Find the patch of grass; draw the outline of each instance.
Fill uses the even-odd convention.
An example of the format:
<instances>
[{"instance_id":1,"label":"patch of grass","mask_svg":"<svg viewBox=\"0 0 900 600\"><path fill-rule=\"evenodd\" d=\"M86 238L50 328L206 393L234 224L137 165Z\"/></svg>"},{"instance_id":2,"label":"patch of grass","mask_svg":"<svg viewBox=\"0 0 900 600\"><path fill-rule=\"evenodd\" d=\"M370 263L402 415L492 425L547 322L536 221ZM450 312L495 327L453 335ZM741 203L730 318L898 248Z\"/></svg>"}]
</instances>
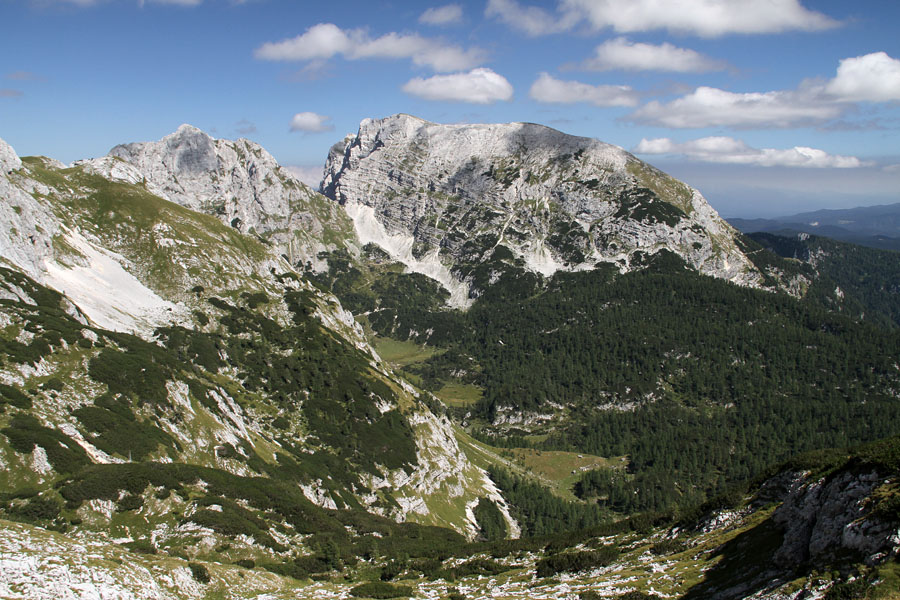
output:
<instances>
[{"instance_id":1,"label":"patch of grass","mask_svg":"<svg viewBox=\"0 0 900 600\"><path fill-rule=\"evenodd\" d=\"M374 343L375 350L384 360L394 366L400 367L404 367L411 364L416 364L424 362L440 351L436 348L421 345L409 340L402 341L384 337L376 337Z\"/></svg>"},{"instance_id":2,"label":"patch of grass","mask_svg":"<svg viewBox=\"0 0 900 600\"><path fill-rule=\"evenodd\" d=\"M443 385L440 389L434 392L436 396L449 406L456 407L466 407L474 405L481 400L483 393L483 389L473 384L448 382Z\"/></svg>"},{"instance_id":3,"label":"patch of grass","mask_svg":"<svg viewBox=\"0 0 900 600\"><path fill-rule=\"evenodd\" d=\"M502 451L503 455L508 457L553 487L559 494L569 499L575 499L571 491L573 486L586 472L600 468L623 468L627 464L620 458L606 458L589 454L561 451L538 450L529 448L510 448Z\"/></svg>"}]
</instances>

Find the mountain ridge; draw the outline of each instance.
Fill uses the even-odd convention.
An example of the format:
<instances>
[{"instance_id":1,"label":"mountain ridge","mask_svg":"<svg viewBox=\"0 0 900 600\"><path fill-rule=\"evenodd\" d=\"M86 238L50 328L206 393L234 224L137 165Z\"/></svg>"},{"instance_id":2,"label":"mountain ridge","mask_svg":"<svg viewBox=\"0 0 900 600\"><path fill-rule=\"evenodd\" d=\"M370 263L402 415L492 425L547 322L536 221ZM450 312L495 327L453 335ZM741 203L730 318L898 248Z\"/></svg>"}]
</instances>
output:
<instances>
[{"instance_id":1,"label":"mountain ridge","mask_svg":"<svg viewBox=\"0 0 900 600\"><path fill-rule=\"evenodd\" d=\"M477 263L499 245L504 245L531 270L546 277L558 271L591 268L599 262L611 262L628 271L635 254L653 254L663 248L681 255L693 268L746 285L761 285L762 277L733 241L736 232L720 218L697 191L674 180L618 148L590 138L577 138L541 125L518 123L491 125L439 125L406 115L395 115L381 120L362 120L358 133L333 146L329 154L321 187L324 194L341 203L352 218L362 243L376 242L412 270L434 277L450 290L453 304L464 306L480 293L459 264L465 254L478 253ZM464 244L480 240L478 247L467 249Z\"/></svg>"}]
</instances>

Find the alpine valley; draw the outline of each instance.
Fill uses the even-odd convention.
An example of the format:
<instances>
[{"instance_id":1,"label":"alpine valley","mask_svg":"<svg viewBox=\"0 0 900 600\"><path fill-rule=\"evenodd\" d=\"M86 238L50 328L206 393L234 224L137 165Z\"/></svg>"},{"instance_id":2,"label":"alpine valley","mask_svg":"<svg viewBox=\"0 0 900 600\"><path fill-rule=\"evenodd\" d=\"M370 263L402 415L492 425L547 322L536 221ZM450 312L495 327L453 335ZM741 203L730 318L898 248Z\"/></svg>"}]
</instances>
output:
<instances>
[{"instance_id":1,"label":"alpine valley","mask_svg":"<svg viewBox=\"0 0 900 600\"><path fill-rule=\"evenodd\" d=\"M0 139L0 597L5 598L571 598L778 598L900 598L900 254L810 236L743 235L719 217L699 192L616 147L533 124L437 125L405 114L361 122L359 130L331 147L319 192L302 183L253 141L218 140L187 124L159 141L117 145L106 156L65 165L47 157L21 157Z\"/></svg>"}]
</instances>

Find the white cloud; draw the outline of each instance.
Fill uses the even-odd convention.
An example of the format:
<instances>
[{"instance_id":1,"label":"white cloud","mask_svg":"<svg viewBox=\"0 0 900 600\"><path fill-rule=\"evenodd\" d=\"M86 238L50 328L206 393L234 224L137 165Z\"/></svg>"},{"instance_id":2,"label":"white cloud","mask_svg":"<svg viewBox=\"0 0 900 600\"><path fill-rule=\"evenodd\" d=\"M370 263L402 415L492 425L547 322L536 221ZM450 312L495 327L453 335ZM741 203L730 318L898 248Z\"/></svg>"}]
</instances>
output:
<instances>
[{"instance_id":1,"label":"white cloud","mask_svg":"<svg viewBox=\"0 0 900 600\"><path fill-rule=\"evenodd\" d=\"M815 124L838 116L844 111L841 106L822 101L813 91L773 91L762 93L736 93L709 87L699 87L691 93L668 103L650 102L633 113L630 117L634 121L674 128L699 128L715 126L750 127L772 127L783 128Z\"/></svg>"},{"instance_id":2,"label":"white cloud","mask_svg":"<svg viewBox=\"0 0 900 600\"><path fill-rule=\"evenodd\" d=\"M290 173L296 177L301 181L314 189L318 189L322 179L324 169L322 165L285 165L284 168Z\"/></svg>"},{"instance_id":3,"label":"white cloud","mask_svg":"<svg viewBox=\"0 0 900 600\"><path fill-rule=\"evenodd\" d=\"M819 168L855 168L868 166L856 157L830 154L822 150L808 147L797 146L788 149L752 148L741 140L722 136L714 136L678 143L668 138L643 139L632 151L638 154L659 154L682 155L694 160L706 162L751 165L767 167L779 166Z\"/></svg>"},{"instance_id":4,"label":"white cloud","mask_svg":"<svg viewBox=\"0 0 900 600\"><path fill-rule=\"evenodd\" d=\"M543 35L568 31L584 20L595 30L612 29L621 33L640 32L665 29L675 33L714 37L730 34L760 34L790 31L816 31L837 27L839 23L826 15L804 8L799 0L560 0L555 14L534 6L523 6L515 0L489 0L485 14L530 35Z\"/></svg>"},{"instance_id":5,"label":"white cloud","mask_svg":"<svg viewBox=\"0 0 900 600\"><path fill-rule=\"evenodd\" d=\"M372 58L408 58L416 65L429 67L440 72L468 69L482 62L484 58L483 50L476 48L465 50L457 46L446 44L438 40L421 37L417 34L399 34L394 32L372 39L364 29L343 30L331 23L321 23L309 28L301 35L278 42L265 43L253 52L257 59L288 61L300 61L331 58L339 54L349 60Z\"/></svg>"},{"instance_id":6,"label":"white cloud","mask_svg":"<svg viewBox=\"0 0 900 600\"><path fill-rule=\"evenodd\" d=\"M667 103L653 101L636 110L629 118L637 122L674 128L728 127L747 128L783 128L819 125L836 118L850 110L854 102L887 102L900 100L900 61L881 51L862 56L841 60L834 78L824 82L820 80L806 80L794 90L742 93L737 93L709 87L700 87L688 94Z\"/></svg>"},{"instance_id":7,"label":"white cloud","mask_svg":"<svg viewBox=\"0 0 900 600\"><path fill-rule=\"evenodd\" d=\"M570 29L576 24L580 17L573 13L557 17L540 8L531 6L523 7L514 0L488 0L485 12L485 17L493 17L510 26L532 36L560 33Z\"/></svg>"},{"instance_id":8,"label":"white cloud","mask_svg":"<svg viewBox=\"0 0 900 600\"><path fill-rule=\"evenodd\" d=\"M419 17L419 22L424 24L435 25L447 25L461 22L463 13L462 7L456 3L442 6L429 8Z\"/></svg>"},{"instance_id":9,"label":"white cloud","mask_svg":"<svg viewBox=\"0 0 900 600\"><path fill-rule=\"evenodd\" d=\"M5 89L0 89L0 98L18 98L23 96L24 94L22 91L13 89L3 88Z\"/></svg>"},{"instance_id":10,"label":"white cloud","mask_svg":"<svg viewBox=\"0 0 900 600\"><path fill-rule=\"evenodd\" d=\"M839 23L825 15L804 8L798 0L561 0L560 7L564 14L584 19L596 30L611 28L620 32L638 32L664 29L678 33L712 37L730 34L763 34L797 30L804 31L816 31L835 27Z\"/></svg>"},{"instance_id":11,"label":"white cloud","mask_svg":"<svg viewBox=\"0 0 900 600\"><path fill-rule=\"evenodd\" d=\"M632 42L622 36L605 42L596 48L596 55L582 63L582 67L591 70L603 71L619 69L630 71L661 71L686 73L691 72L704 72L721 70L726 67L724 62L712 59L690 49L676 47L668 42L658 45Z\"/></svg>"},{"instance_id":12,"label":"white cloud","mask_svg":"<svg viewBox=\"0 0 900 600\"><path fill-rule=\"evenodd\" d=\"M852 102L861 101L882 102L900 100L900 60L891 57L883 51L841 60L835 78L829 81L825 88L826 92L839 100Z\"/></svg>"},{"instance_id":13,"label":"white cloud","mask_svg":"<svg viewBox=\"0 0 900 600\"><path fill-rule=\"evenodd\" d=\"M402 88L404 92L428 100L433 100L485 104L511 100L513 96L513 87L504 77L487 68L477 68L465 73L459 73L444 75L436 75L426 79L419 77L410 80Z\"/></svg>"},{"instance_id":14,"label":"white cloud","mask_svg":"<svg viewBox=\"0 0 900 600\"><path fill-rule=\"evenodd\" d=\"M350 51L353 45L348 34L332 23L321 23L308 28L304 34L281 42L267 42L253 52L256 58L271 60L289 60L294 61L329 58L337 54L346 53ZM355 30L361 35L361 31Z\"/></svg>"},{"instance_id":15,"label":"white cloud","mask_svg":"<svg viewBox=\"0 0 900 600\"><path fill-rule=\"evenodd\" d=\"M331 117L322 115L312 112L301 112L294 115L289 126L291 131L318 132L330 131L334 128L330 121Z\"/></svg>"},{"instance_id":16,"label":"white cloud","mask_svg":"<svg viewBox=\"0 0 900 600\"><path fill-rule=\"evenodd\" d=\"M630 86L602 85L591 85L576 81L559 80L544 72L540 74L537 80L533 83L529 93L530 97L538 102L567 104L578 103L589 103L600 107L623 106L635 106L638 102L638 94Z\"/></svg>"}]
</instances>

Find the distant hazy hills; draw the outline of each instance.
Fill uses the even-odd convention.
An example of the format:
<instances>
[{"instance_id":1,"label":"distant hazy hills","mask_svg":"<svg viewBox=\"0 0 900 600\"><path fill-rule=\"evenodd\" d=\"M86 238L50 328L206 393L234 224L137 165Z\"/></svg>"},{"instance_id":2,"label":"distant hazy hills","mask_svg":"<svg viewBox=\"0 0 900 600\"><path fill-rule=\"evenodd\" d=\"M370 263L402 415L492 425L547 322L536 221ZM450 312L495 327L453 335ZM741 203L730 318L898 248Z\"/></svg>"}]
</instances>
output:
<instances>
[{"instance_id":1,"label":"distant hazy hills","mask_svg":"<svg viewBox=\"0 0 900 600\"><path fill-rule=\"evenodd\" d=\"M900 250L900 203L895 204L832 210L820 210L770 219L752 219L730 218L728 222L745 233L766 232L790 234L804 232L881 249Z\"/></svg>"}]
</instances>

